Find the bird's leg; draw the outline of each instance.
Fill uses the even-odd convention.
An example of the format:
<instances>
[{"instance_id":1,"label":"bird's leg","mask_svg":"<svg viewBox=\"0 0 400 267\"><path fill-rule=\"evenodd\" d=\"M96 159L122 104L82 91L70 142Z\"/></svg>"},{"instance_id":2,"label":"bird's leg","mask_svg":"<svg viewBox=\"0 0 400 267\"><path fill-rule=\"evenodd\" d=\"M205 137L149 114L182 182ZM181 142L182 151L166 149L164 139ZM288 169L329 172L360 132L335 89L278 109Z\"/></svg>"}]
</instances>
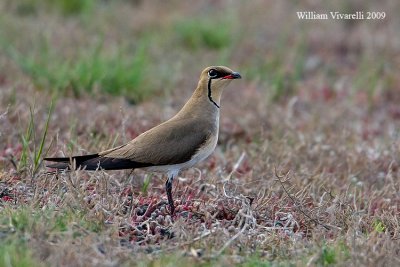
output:
<instances>
[{"instance_id":1,"label":"bird's leg","mask_svg":"<svg viewBox=\"0 0 400 267\"><path fill-rule=\"evenodd\" d=\"M174 176L173 175L169 175L165 185L167 194L168 202L170 207L170 211L171 217L174 213L174 208L175 210L172 194L172 184Z\"/></svg>"}]
</instances>

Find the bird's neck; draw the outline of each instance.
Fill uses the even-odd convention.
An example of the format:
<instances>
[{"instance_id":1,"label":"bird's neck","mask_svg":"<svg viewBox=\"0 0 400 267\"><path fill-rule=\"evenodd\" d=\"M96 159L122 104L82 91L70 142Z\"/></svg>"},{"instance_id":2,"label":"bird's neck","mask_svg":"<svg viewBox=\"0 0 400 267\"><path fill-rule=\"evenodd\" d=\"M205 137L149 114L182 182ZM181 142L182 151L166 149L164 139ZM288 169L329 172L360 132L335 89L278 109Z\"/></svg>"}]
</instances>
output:
<instances>
[{"instance_id":1,"label":"bird's neck","mask_svg":"<svg viewBox=\"0 0 400 267\"><path fill-rule=\"evenodd\" d=\"M208 96L208 89L203 86L199 85L191 97L181 110L177 115L180 116L189 116L194 117L201 116L210 117L214 118L219 117L219 109L222 91L223 90L211 90L211 98L215 103L212 102Z\"/></svg>"}]
</instances>

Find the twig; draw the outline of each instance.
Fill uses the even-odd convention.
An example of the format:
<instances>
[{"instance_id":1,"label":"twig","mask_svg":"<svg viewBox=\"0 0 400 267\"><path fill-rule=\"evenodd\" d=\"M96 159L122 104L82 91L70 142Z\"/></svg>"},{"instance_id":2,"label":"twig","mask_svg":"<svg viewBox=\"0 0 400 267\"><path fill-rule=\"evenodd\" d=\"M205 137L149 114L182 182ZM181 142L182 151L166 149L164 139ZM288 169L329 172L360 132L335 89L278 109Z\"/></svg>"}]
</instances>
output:
<instances>
[{"instance_id":1,"label":"twig","mask_svg":"<svg viewBox=\"0 0 400 267\"><path fill-rule=\"evenodd\" d=\"M243 225L240 231L238 232L226 242L218 252L213 257L218 257L224 252L226 248L230 246L233 241L235 240L245 231L251 226L256 227L257 223L252 213L251 206L251 200L241 194L238 196L229 196L226 191L225 187L231 176L236 170L239 166L245 155L244 151L241 156L235 165L231 173L223 180L223 184L222 188L223 194L226 198L241 201L243 207L240 209L235 217L234 221L240 218L240 221L238 225Z\"/></svg>"},{"instance_id":2,"label":"twig","mask_svg":"<svg viewBox=\"0 0 400 267\"><path fill-rule=\"evenodd\" d=\"M0 115L0 119L4 119L7 115L9 111L10 105L8 105L5 111L1 114Z\"/></svg>"},{"instance_id":3,"label":"twig","mask_svg":"<svg viewBox=\"0 0 400 267\"><path fill-rule=\"evenodd\" d=\"M176 250L178 248L190 245L204 238L209 236L211 234L215 232L216 231L208 231L191 240L177 245L163 250L161 251L163 252Z\"/></svg>"},{"instance_id":4,"label":"twig","mask_svg":"<svg viewBox=\"0 0 400 267\"><path fill-rule=\"evenodd\" d=\"M216 253L216 257L220 256L228 246L230 246L231 243L235 240L246 230L248 226L247 221L245 224L239 232L235 234L232 238L227 241L220 250Z\"/></svg>"},{"instance_id":5,"label":"twig","mask_svg":"<svg viewBox=\"0 0 400 267\"><path fill-rule=\"evenodd\" d=\"M11 155L9 159L9 160L13 166L16 171L18 171L18 169L17 165L13 156Z\"/></svg>"},{"instance_id":6,"label":"twig","mask_svg":"<svg viewBox=\"0 0 400 267\"><path fill-rule=\"evenodd\" d=\"M288 191L284 185L284 182L288 180L287 178L290 172L289 170L286 174L281 176L277 173L277 170L275 166L275 175L277 179L282 187L284 191L287 195L292 201L294 204L299 203L294 198ZM324 224L318 221L317 219L313 218L309 215L302 209L300 205L296 205L295 207L305 216L312 221L317 224L322 226L327 230L331 230L331 228ZM282 178L285 178L285 181L282 181Z\"/></svg>"},{"instance_id":7,"label":"twig","mask_svg":"<svg viewBox=\"0 0 400 267\"><path fill-rule=\"evenodd\" d=\"M224 178L222 182L224 182L229 181L232 175L236 172L244 158L246 154L245 152L242 152L241 156L239 158L235 164L234 165L231 172Z\"/></svg>"}]
</instances>

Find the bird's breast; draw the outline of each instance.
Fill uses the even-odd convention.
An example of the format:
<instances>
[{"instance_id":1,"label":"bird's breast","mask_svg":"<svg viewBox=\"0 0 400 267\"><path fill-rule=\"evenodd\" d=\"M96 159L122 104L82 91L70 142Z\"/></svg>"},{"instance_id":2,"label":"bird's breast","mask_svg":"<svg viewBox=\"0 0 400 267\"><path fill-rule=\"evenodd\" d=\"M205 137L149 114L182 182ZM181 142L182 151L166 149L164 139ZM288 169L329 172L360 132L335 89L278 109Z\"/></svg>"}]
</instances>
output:
<instances>
[{"instance_id":1,"label":"bird's breast","mask_svg":"<svg viewBox=\"0 0 400 267\"><path fill-rule=\"evenodd\" d=\"M193 165L205 159L212 154L216 147L218 141L219 129L219 114L216 115L215 120L214 128L210 135L208 136L207 140L203 143L192 157L190 162L194 162Z\"/></svg>"}]
</instances>

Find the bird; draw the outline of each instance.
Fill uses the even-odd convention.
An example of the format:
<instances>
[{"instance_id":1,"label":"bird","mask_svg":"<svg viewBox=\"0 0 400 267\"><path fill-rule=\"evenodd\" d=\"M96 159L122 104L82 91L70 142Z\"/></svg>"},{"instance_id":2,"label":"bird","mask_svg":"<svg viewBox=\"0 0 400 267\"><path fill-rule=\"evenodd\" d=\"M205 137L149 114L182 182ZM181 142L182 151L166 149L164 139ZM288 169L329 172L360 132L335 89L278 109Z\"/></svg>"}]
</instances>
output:
<instances>
[{"instance_id":1,"label":"bird","mask_svg":"<svg viewBox=\"0 0 400 267\"><path fill-rule=\"evenodd\" d=\"M47 157L43 159L51 163L45 167L62 170L81 169L90 171L101 170L140 169L150 172L156 172L166 174L167 178L165 184L170 214L174 214L175 208L172 193L172 187L173 181L180 171L191 167L210 156L216 147L218 140L221 96L224 88L234 79L241 79L241 75L225 66L211 66L204 69L201 73L198 84L191 97L176 115L164 122L142 133L128 143L100 152L86 155L66 157Z\"/></svg>"}]
</instances>

